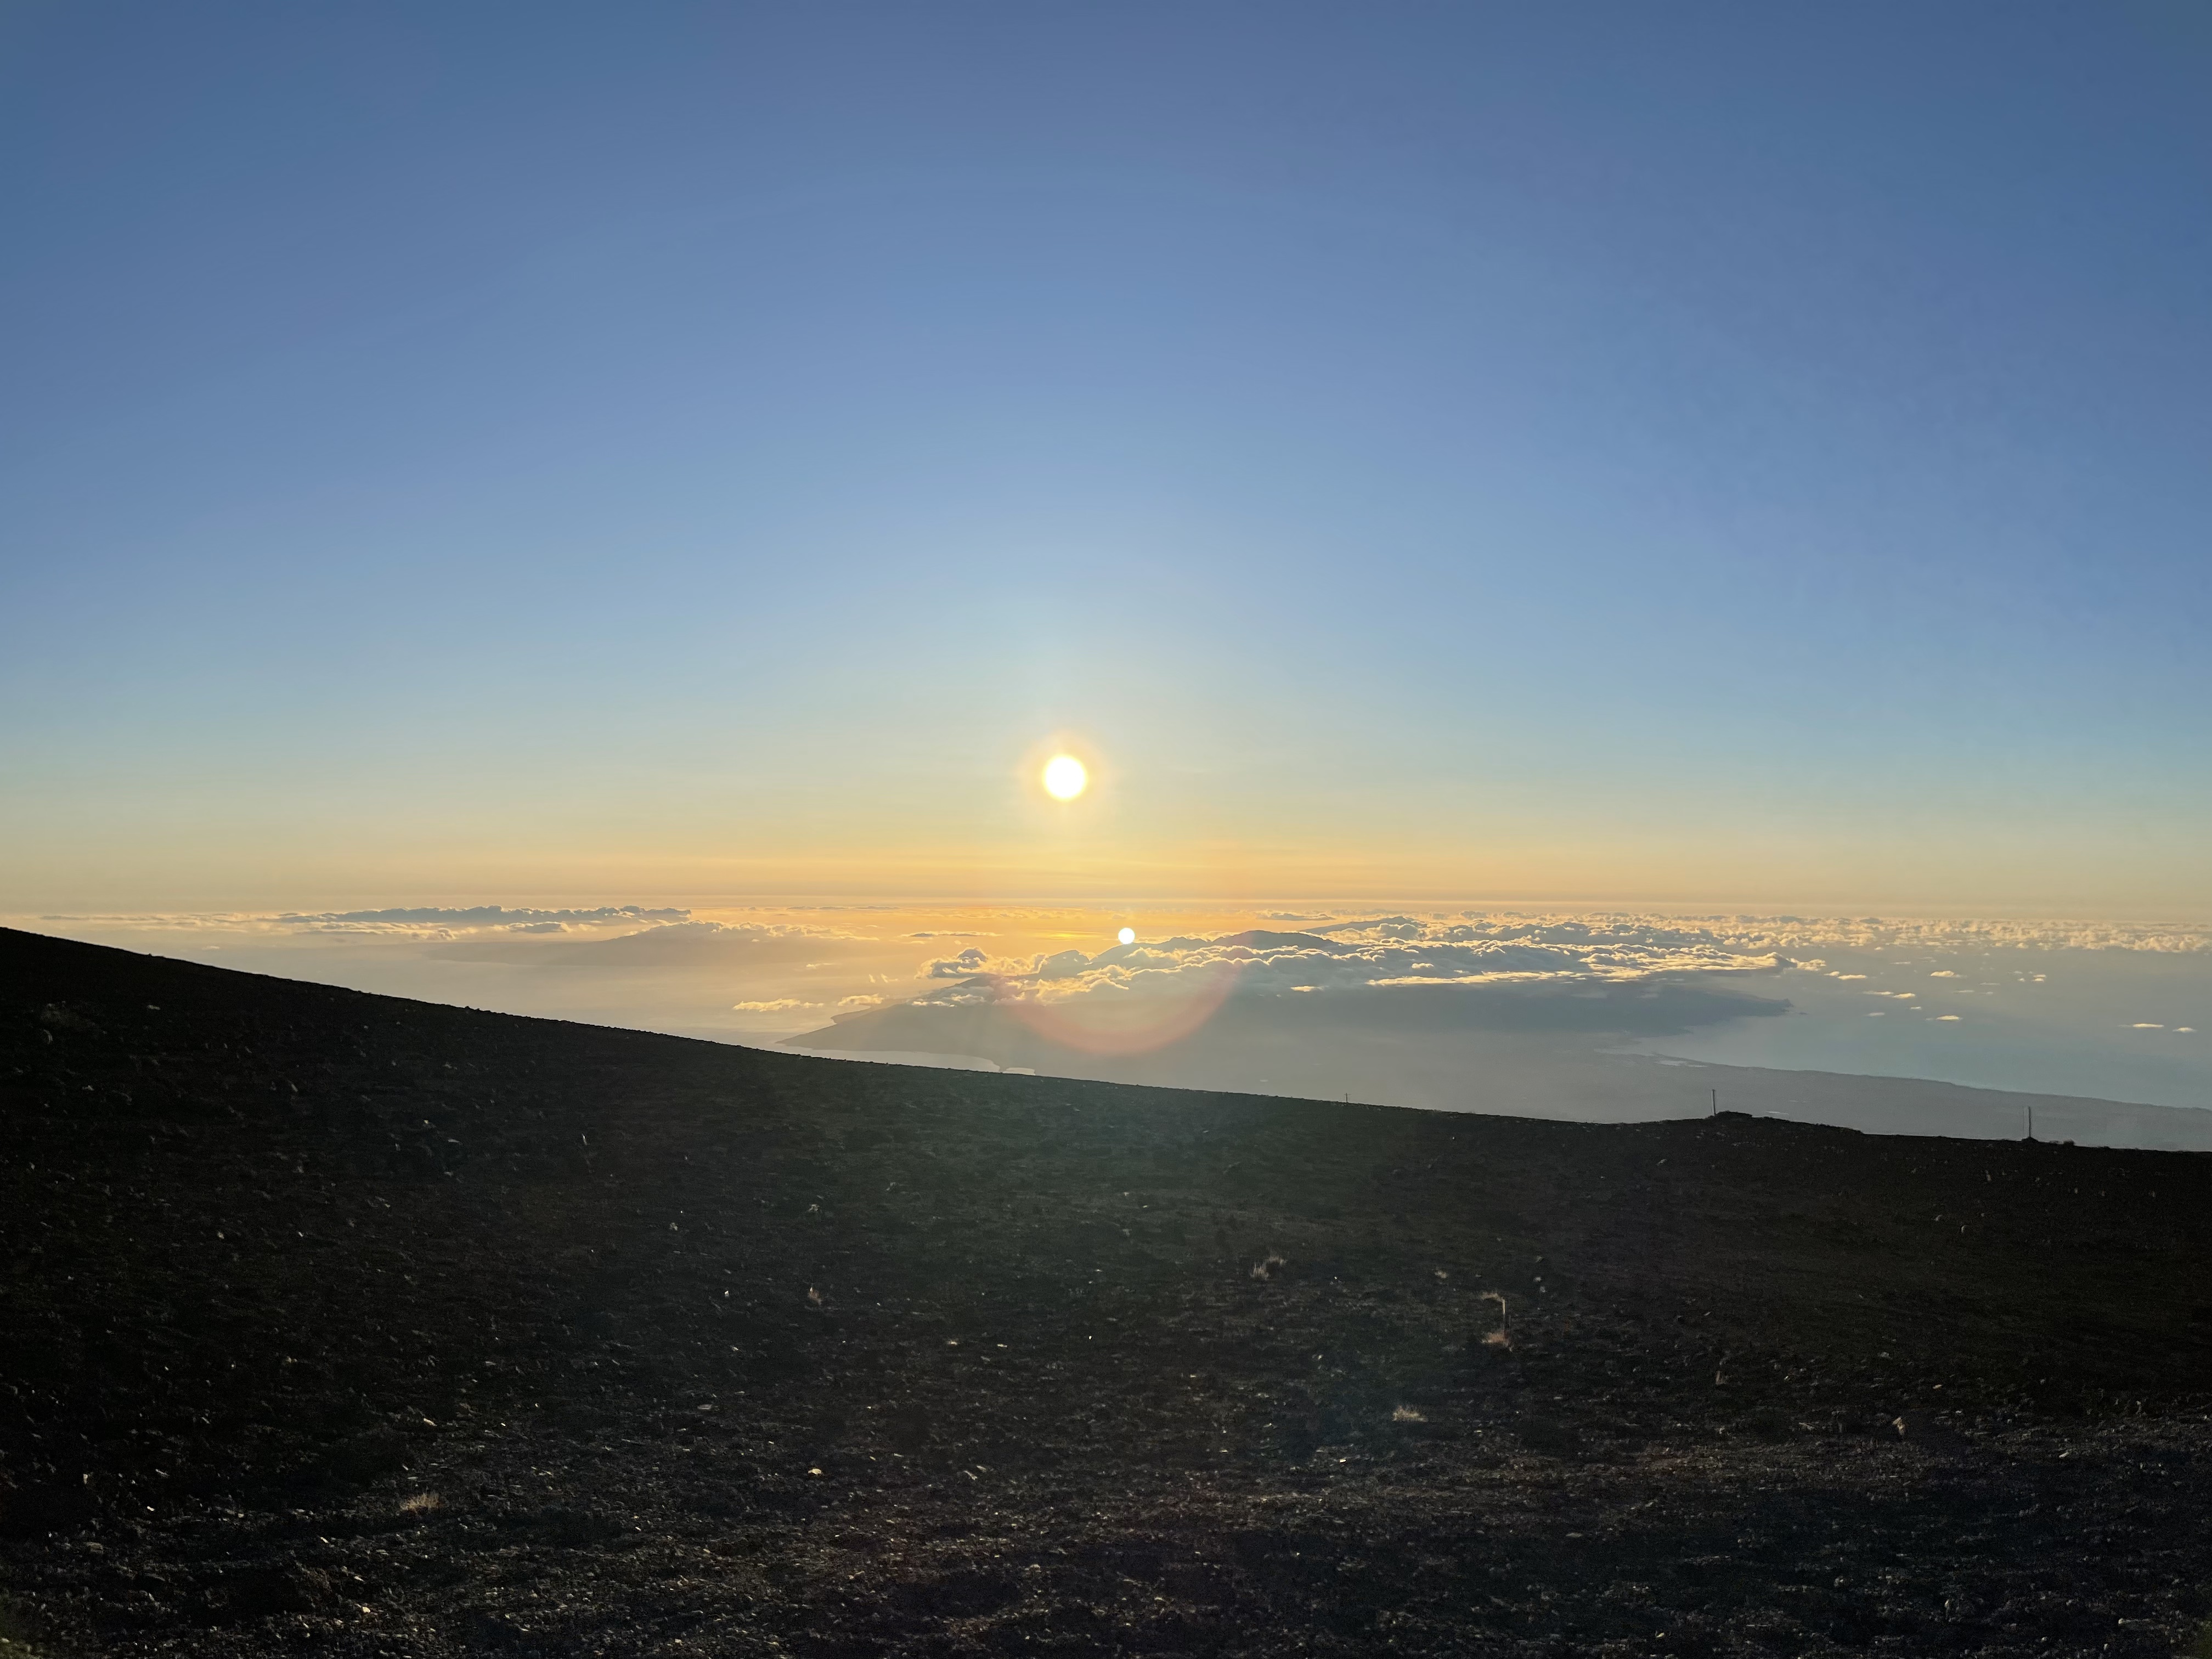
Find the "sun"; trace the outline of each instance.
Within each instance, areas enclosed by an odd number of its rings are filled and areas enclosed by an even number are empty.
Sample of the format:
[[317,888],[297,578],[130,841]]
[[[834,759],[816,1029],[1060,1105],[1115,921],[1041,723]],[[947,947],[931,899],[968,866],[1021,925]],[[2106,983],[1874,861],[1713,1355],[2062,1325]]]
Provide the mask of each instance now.
[[1071,800],[1084,792],[1088,783],[1087,770],[1080,760],[1064,753],[1052,757],[1042,770],[1042,783],[1046,791],[1054,798],[1063,801]]

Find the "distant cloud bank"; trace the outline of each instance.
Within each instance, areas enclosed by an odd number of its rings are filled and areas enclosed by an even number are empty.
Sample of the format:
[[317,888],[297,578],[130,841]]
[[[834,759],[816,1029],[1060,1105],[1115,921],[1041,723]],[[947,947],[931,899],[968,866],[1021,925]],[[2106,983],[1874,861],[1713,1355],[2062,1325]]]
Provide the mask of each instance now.
[[1865,949],[1924,948],[1941,951],[2062,949],[2189,953],[2212,951],[2212,927],[2192,924],[2049,921],[1859,918],[1812,918],[1743,915],[1672,919],[1677,925],[1702,925],[1713,938],[1783,951],[1826,947]]
[[1212,939],[1182,937],[1114,946],[1092,955],[1080,951],[1000,958],[975,946],[923,963],[919,977],[953,982],[914,999],[917,1006],[955,1006],[991,1002],[1060,1003],[1082,999],[1184,994],[1232,978],[1239,995],[1320,994],[1339,990],[1510,984],[1560,988],[1686,975],[1747,975],[1826,966],[1808,952],[1822,949],[2058,949],[2203,951],[2212,948],[2212,928],[2142,924],[1778,917],[1539,916],[1464,912],[1458,917],[1397,915],[1349,920],[1287,933],[1260,929]]
[[687,908],[647,908],[633,905],[580,909],[509,908],[493,905],[465,908],[418,907],[319,914],[285,913],[270,919],[280,926],[325,932],[379,930],[416,931],[427,927],[453,931],[494,929],[521,933],[557,933],[571,927],[599,927],[620,923],[684,921],[691,915]]
[[922,964],[921,977],[956,981],[915,1000],[937,1006],[1001,1000],[1055,1002],[1080,998],[1182,994],[1232,976],[1241,994],[1282,995],[1419,986],[1567,983],[1639,979],[1661,975],[1772,972],[1791,964],[1775,952],[1735,949],[1705,931],[1609,919],[1426,921],[1398,915],[1343,922],[1297,933],[1257,929],[1210,939],[1183,937],[1115,946],[1091,956],[1073,950],[1026,958],[994,958],[975,947]]
[[[1805,964],[1821,950],[1950,952],[2044,950],[2193,953],[2212,951],[2212,926],[2151,922],[1569,913],[1552,915],[1472,911],[1358,916],[1340,912],[1277,910],[1258,913],[1264,921],[1304,925],[1209,939],[1182,937],[1089,954],[1071,951],[1047,957],[996,957],[977,944],[923,963],[923,978],[960,981],[981,975],[1068,994],[1103,986],[1139,989],[1147,976],[1236,964],[1257,986],[1319,990],[1340,983],[1449,983],[1516,978],[1630,977],[1658,973],[1750,972]],[[674,952],[684,945],[891,940],[892,934],[847,931],[865,910],[897,915],[905,906],[834,907],[848,927],[696,921],[692,908],[624,905],[551,908],[495,905],[396,907],[337,912],[49,915],[30,920],[167,932],[252,933],[271,937],[347,933],[432,941],[574,934],[611,945],[616,935],[654,934],[653,950]],[[918,943],[988,940],[991,933],[939,927],[895,935]]]
[[692,913],[688,908],[605,906],[583,909],[486,907],[407,907],[343,912],[138,914],[46,915],[40,921],[98,924],[150,931],[257,933],[278,936],[315,933],[363,934],[438,940],[483,933],[549,934],[624,927],[659,927],[685,922]]

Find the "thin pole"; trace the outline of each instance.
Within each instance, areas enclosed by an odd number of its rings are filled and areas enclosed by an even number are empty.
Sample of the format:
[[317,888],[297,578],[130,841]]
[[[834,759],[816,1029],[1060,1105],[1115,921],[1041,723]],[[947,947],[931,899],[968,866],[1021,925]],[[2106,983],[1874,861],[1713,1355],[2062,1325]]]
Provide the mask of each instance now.
[[1711,1091],[1711,1115],[1717,1117],[1717,1091],[1716,1088]]

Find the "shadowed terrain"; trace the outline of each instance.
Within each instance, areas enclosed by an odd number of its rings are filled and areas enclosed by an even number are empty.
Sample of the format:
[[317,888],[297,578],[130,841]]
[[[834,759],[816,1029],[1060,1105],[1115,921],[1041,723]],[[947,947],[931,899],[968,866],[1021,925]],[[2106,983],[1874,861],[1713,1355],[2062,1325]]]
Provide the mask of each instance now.
[[1274,1653],[2173,1655],[2212,1608],[2212,1156],[1862,1134],[1759,1118],[1582,1125],[841,1062],[400,1001],[0,931],[0,1651],[155,1655]]

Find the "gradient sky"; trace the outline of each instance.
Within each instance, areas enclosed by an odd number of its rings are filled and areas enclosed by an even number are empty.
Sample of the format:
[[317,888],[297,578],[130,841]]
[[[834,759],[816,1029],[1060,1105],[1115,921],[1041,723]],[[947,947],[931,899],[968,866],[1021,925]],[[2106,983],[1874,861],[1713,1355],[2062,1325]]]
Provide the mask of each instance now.
[[[0,27],[0,906],[337,905],[456,897],[817,893],[1057,896],[1424,894],[2203,915],[2211,912],[2212,13],[2191,5],[1583,6],[1196,4],[256,7],[14,3]],[[1096,762],[1098,786],[1073,809],[1048,806],[1031,774],[1056,737]]]

